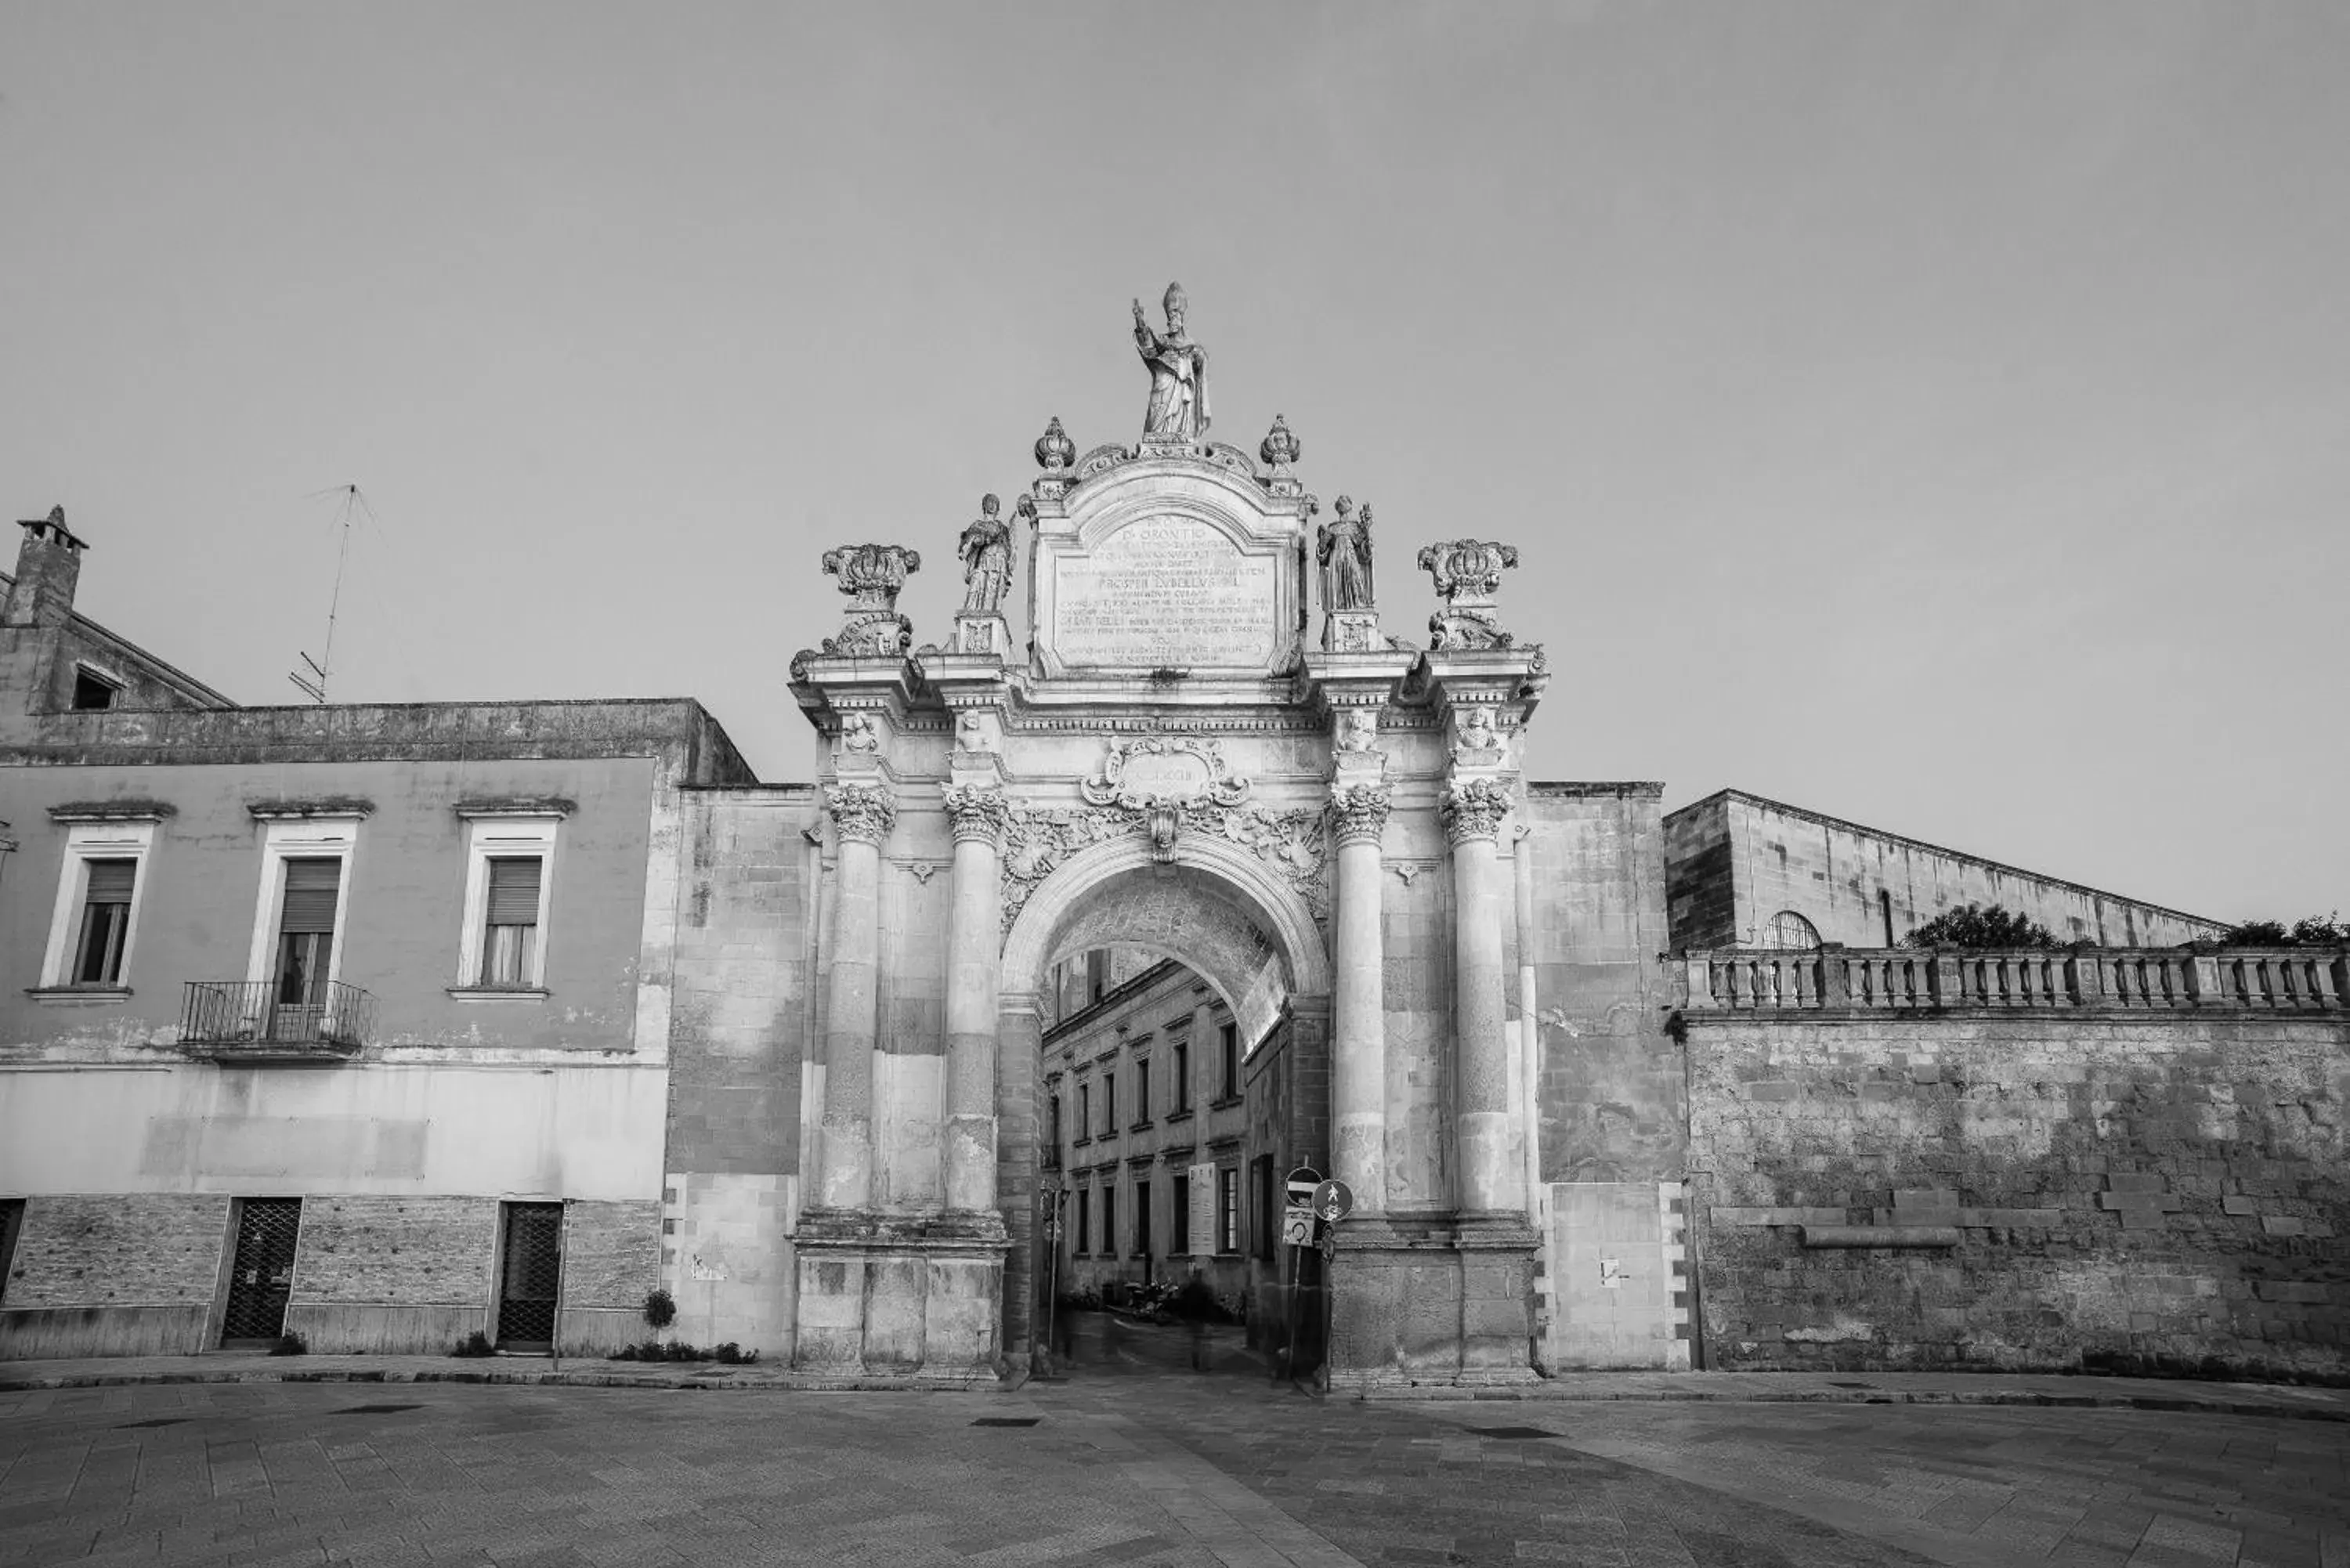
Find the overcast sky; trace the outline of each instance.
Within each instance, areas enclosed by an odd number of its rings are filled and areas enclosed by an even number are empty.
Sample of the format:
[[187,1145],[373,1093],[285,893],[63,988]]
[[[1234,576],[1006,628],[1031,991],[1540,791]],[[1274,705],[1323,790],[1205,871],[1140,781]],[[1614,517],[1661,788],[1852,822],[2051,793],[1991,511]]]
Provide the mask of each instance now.
[[1416,632],[1432,603],[1417,545],[1468,534],[1519,545],[1504,618],[1549,648],[1555,676],[1530,742],[1535,777],[1662,779],[1675,805],[1726,784],[2203,914],[2289,918],[2350,903],[2343,674],[2350,502],[2350,6],[2330,4],[1288,5],[29,5],[0,3],[0,479],[18,517],[60,504],[88,539],[82,609],[248,703],[299,700],[284,673],[324,639],[345,482],[370,501],[345,580],[332,692],[348,701],[691,694],[711,706],[765,778],[808,777],[810,734],[785,691],[785,662],[838,620],[822,549],[872,537],[925,552],[904,605],[930,641],[961,597],[951,548],[983,491],[1017,492],[1048,414],[1083,448],[1139,432],[1146,389],[1128,307],[1180,277],[1213,362],[1214,434],[1253,450],[1276,410],[1302,437],[1308,485],[1375,503],[1388,629]]

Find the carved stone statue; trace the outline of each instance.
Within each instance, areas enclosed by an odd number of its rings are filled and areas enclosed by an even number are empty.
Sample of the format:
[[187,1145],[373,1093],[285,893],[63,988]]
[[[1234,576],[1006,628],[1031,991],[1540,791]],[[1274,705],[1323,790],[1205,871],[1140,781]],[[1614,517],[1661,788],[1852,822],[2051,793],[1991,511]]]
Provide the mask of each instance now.
[[1317,558],[1325,572],[1325,609],[1332,611],[1372,608],[1374,604],[1373,569],[1370,507],[1366,503],[1357,518],[1354,501],[1342,494],[1336,503],[1336,520],[1320,526],[1317,536]]
[[[824,553],[822,570],[839,578],[839,589],[851,598],[841,631],[820,644],[825,657],[901,658],[913,642],[911,622],[896,610],[896,601],[909,576],[920,568],[919,552],[894,545],[868,544],[842,546]],[[817,656],[814,650],[804,650],[793,659],[794,679],[801,679],[807,661]]]
[[1132,305],[1136,347],[1151,376],[1152,382],[1143,435],[1197,441],[1210,429],[1211,420],[1205,380],[1207,358],[1203,348],[1189,338],[1185,328],[1186,297],[1179,284],[1170,283],[1162,300],[1169,330],[1162,336],[1149,327],[1139,299]]
[[1501,627],[1494,606],[1503,571],[1517,567],[1519,557],[1516,548],[1498,542],[1461,539],[1427,545],[1418,555],[1419,566],[1430,572],[1446,607],[1430,618],[1432,650],[1507,649],[1514,642],[1513,635]]
[[961,536],[959,552],[963,564],[967,593],[962,610],[966,614],[998,615],[1010,581],[1012,541],[1009,526],[1000,519],[1001,501],[992,493],[983,497],[981,516],[967,526]]

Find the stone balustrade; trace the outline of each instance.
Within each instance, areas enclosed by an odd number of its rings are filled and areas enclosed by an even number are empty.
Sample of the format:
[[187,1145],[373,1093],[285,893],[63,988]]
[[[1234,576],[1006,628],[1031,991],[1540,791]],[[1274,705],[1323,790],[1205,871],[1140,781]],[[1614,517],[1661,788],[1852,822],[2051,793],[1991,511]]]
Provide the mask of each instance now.
[[1811,950],[1727,950],[1689,951],[1666,961],[1681,968],[1688,1010],[1705,1012],[1888,1012],[1960,1008],[2002,1011],[2106,1009],[2146,1011],[2226,1009],[2276,1013],[2344,1011],[2350,988],[2350,948],[2216,948],[2112,949],[2084,947],[2048,950],[1851,949],[1832,945]]

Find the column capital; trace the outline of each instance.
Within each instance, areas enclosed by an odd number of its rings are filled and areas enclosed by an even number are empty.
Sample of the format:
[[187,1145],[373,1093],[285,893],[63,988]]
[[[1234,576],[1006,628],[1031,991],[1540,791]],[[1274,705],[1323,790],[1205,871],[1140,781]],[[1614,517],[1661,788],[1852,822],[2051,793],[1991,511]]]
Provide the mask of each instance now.
[[888,788],[880,784],[835,783],[826,792],[826,808],[842,839],[879,846],[894,826],[897,810],[895,799]]
[[1000,850],[1011,810],[1003,790],[980,784],[947,784],[940,788],[955,842],[980,841]]
[[1446,784],[1440,805],[1448,842],[1456,846],[1471,840],[1495,840],[1503,819],[1515,804],[1507,781],[1491,775],[1452,778]]
[[1331,833],[1336,843],[1342,846],[1353,843],[1378,843],[1392,805],[1392,788],[1385,783],[1333,784],[1328,809]]

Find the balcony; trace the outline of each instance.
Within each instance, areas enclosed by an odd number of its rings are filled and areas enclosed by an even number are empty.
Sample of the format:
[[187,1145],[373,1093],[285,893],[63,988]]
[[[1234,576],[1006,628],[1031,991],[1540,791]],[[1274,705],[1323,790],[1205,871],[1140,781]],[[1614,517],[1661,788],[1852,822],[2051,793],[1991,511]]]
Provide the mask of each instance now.
[[190,981],[185,984],[181,1044],[192,1055],[222,1063],[338,1063],[353,1059],[374,1032],[376,999],[366,990],[338,982],[324,985],[318,1002],[280,1002],[280,983],[265,981]]

